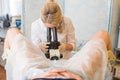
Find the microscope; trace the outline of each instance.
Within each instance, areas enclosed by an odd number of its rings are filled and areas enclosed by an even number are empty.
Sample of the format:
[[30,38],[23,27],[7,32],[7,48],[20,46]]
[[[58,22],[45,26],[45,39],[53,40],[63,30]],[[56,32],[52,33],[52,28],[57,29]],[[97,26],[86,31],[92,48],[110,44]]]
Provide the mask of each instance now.
[[[47,44],[48,48],[48,50],[45,54],[45,56],[51,60],[58,60],[64,56],[61,54],[60,55],[59,49],[60,43],[57,38],[57,31],[56,27],[54,28],[47,28],[47,42],[50,44]],[[53,34],[54,35],[51,34],[52,32]],[[53,37],[52,38],[52,36],[53,36]]]

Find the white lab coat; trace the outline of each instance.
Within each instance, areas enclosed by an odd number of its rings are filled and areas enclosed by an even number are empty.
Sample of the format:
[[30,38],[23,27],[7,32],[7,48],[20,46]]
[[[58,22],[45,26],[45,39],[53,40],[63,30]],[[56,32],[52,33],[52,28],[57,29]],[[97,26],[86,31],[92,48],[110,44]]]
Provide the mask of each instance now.
[[[46,42],[47,40],[47,29],[45,28],[47,28],[42,21],[40,17],[39,19],[33,22],[31,28],[31,40],[35,45],[39,46],[41,42]],[[75,30],[71,21],[69,18],[63,17],[62,25],[63,29],[62,33],[58,33],[58,41],[60,41],[60,43],[69,43],[73,45],[74,48],[75,46]],[[67,55],[65,56],[68,56],[68,54],[71,55],[69,53],[71,52],[67,51],[63,53],[67,53],[63,56]]]

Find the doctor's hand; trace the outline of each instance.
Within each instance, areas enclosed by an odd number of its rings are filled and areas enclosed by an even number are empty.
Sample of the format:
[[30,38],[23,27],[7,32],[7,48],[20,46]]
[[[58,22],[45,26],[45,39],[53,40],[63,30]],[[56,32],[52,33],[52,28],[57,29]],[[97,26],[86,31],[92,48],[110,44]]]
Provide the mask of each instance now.
[[59,47],[59,51],[61,52],[68,51],[72,51],[74,48],[75,47],[71,44],[69,43],[61,43],[61,45]]
[[50,43],[45,42],[41,42],[39,48],[40,46],[41,51],[44,53],[46,53],[48,51],[48,47],[50,47],[46,45]]
[[59,50],[60,52],[64,52],[66,49],[66,44],[65,43],[61,43],[60,47],[59,45]]

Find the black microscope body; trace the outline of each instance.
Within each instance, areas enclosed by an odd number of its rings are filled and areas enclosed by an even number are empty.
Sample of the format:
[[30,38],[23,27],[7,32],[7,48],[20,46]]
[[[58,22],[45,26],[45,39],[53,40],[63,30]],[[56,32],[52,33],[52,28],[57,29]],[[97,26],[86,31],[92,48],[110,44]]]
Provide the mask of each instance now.
[[[48,49],[48,50],[45,54],[45,56],[51,60],[58,60],[64,56],[61,54],[60,55],[59,49],[60,43],[57,38],[57,31],[56,27],[54,28],[47,28],[47,39],[48,45],[47,43]],[[51,32],[54,34],[52,35],[51,36]],[[52,42],[52,37],[53,36],[53,40]]]

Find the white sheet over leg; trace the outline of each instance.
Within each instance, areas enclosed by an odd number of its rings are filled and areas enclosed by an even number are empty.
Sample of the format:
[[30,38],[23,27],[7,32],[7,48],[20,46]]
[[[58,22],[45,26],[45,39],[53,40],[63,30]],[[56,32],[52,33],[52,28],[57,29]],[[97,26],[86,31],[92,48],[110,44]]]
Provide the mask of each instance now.
[[84,79],[85,80],[104,80],[105,76],[105,72],[107,65],[107,52],[106,47],[104,41],[100,40],[95,40],[97,41],[90,41],[78,52],[69,60],[67,62],[64,67],[72,72],[77,73],[75,74],[81,75]]
[[43,53],[35,46],[28,40],[23,36],[19,34],[19,35],[16,36],[13,42],[12,47],[11,46],[10,52],[8,56],[5,68],[6,68],[7,80],[25,80],[22,78],[24,78],[27,71],[29,71],[29,69],[37,67],[42,67],[40,68],[45,67],[43,68],[48,67],[51,65],[51,64],[48,59],[46,59]]

